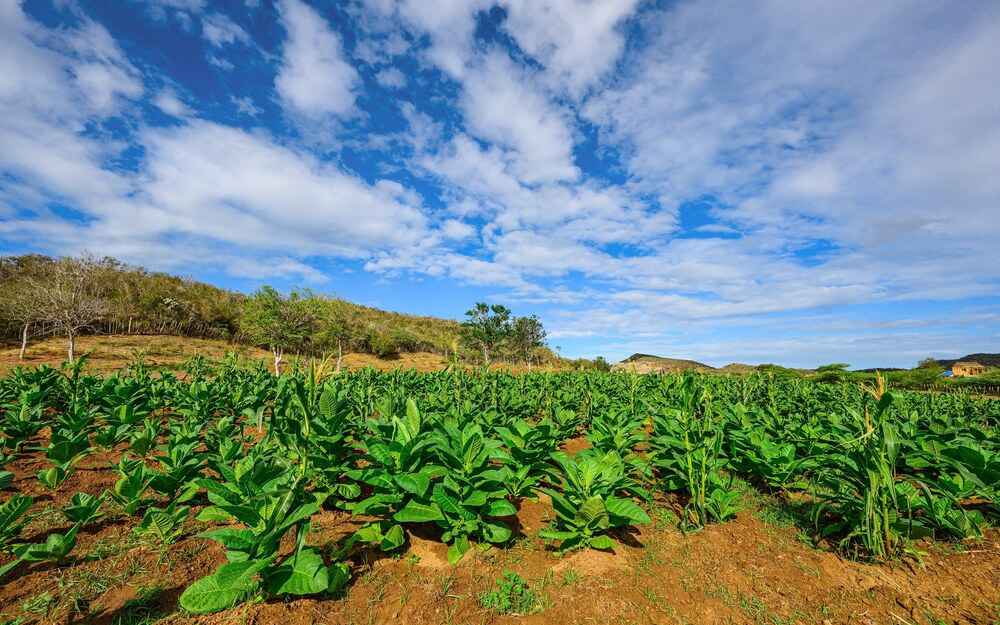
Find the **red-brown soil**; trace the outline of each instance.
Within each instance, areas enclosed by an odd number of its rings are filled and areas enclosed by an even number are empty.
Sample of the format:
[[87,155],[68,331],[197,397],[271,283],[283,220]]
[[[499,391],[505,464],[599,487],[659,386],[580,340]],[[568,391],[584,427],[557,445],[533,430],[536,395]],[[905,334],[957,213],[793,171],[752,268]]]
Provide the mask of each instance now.
[[[560,557],[535,536],[553,515],[546,497],[521,503],[515,525],[519,533],[506,548],[473,549],[456,567],[448,564],[445,547],[433,529],[420,527],[400,554],[390,555],[359,544],[350,554],[353,579],[342,596],[243,603],[227,613],[204,616],[185,614],[176,605],[181,591],[224,561],[223,549],[216,542],[192,536],[209,526],[189,519],[182,538],[165,548],[134,535],[136,520],[113,515],[80,531],[77,549],[63,566],[21,565],[0,586],[0,621],[21,617],[30,623],[169,623],[314,625],[397,623],[424,625],[453,623],[502,624],[648,623],[705,625],[734,623],[905,624],[969,623],[994,625],[1000,621],[1000,531],[989,530],[984,541],[953,545],[920,542],[916,547],[926,553],[887,565],[855,562],[799,540],[800,530],[790,524],[766,524],[760,520],[778,500],[757,494],[732,521],[685,536],[676,529],[677,501],[660,498],[650,511],[654,522],[629,533],[618,533],[616,552],[579,551]],[[69,526],[58,512],[75,492],[99,493],[112,486],[116,476],[108,463],[117,461],[118,453],[95,453],[87,457],[57,494],[45,490],[33,475],[43,464],[39,457],[23,453],[8,468],[16,474],[15,487],[36,497],[35,516],[22,533],[31,542]],[[523,576],[540,599],[533,614],[497,615],[481,607],[479,599],[507,569]],[[341,544],[363,521],[340,511],[325,510],[314,517],[310,543],[321,546]],[[579,438],[563,446],[571,454],[586,446]]]

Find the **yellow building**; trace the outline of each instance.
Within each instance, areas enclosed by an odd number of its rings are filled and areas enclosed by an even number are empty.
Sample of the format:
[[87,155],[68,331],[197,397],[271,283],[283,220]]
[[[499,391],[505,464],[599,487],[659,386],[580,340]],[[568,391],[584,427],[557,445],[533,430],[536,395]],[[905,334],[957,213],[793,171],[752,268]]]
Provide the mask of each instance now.
[[969,377],[979,375],[985,373],[988,369],[979,363],[968,361],[956,362],[952,368],[952,373],[953,377]]

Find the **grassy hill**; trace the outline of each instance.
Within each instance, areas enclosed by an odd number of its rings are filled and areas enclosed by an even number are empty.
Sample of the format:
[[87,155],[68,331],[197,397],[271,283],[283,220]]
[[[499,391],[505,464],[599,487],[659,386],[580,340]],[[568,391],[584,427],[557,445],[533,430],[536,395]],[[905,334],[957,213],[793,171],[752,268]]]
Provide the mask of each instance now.
[[949,369],[957,362],[976,362],[987,367],[1000,367],[1000,353],[974,353],[955,359],[940,359],[936,361],[942,368]]
[[[107,304],[107,313],[89,329],[96,335],[178,335],[192,338],[217,339],[244,344],[249,342],[242,333],[239,320],[248,296],[203,282],[125,264],[112,259],[101,259],[85,270]],[[431,352],[441,355],[449,354],[459,334],[459,324],[456,320],[391,312],[343,301],[341,307],[353,332],[349,350],[387,355],[400,352]],[[40,255],[0,256],[0,287],[9,287],[10,293],[0,288],[0,298],[18,296],[17,288],[23,276],[38,274],[58,261]],[[23,323],[0,306],[0,340],[15,341],[20,339]],[[35,323],[31,334],[44,336],[49,334],[43,324]]]
[[714,371],[713,367],[691,360],[668,358],[645,354],[636,353],[613,366],[613,370],[635,370],[641,373],[656,371]]
[[[89,353],[86,369],[98,373],[109,373],[134,363],[139,354],[149,368],[182,373],[192,357],[199,356],[216,361],[223,359],[230,353],[235,352],[243,363],[261,362],[270,369],[273,363],[271,352],[256,347],[215,339],[206,339],[172,335],[134,335],[91,335],[80,337],[77,346],[79,354]],[[424,351],[398,353],[389,357],[380,357],[366,353],[356,352],[344,354],[342,366],[350,370],[359,370],[371,366],[378,370],[413,369],[420,371],[439,371],[449,367],[449,357]],[[27,349],[24,360],[18,358],[19,344],[0,345],[0,376],[18,367],[36,367],[42,365],[57,367],[66,359],[66,342],[62,337],[49,337],[33,343]],[[533,369],[537,371],[560,371],[569,369],[570,361],[560,360]],[[526,366],[497,362],[490,365],[490,370],[506,370],[517,373],[528,371]],[[294,354],[286,357],[285,368],[292,366],[295,359]],[[470,364],[468,368],[477,368]]]

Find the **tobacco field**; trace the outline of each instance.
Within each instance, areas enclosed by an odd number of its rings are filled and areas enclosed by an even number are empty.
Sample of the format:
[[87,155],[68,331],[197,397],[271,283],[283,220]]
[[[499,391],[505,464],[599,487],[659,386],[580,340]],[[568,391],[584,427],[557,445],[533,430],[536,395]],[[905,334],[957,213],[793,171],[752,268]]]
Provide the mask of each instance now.
[[998,522],[1000,518],[1000,401],[958,393],[939,395],[771,376],[637,375],[624,373],[380,372],[369,370],[335,373],[329,362],[316,361],[277,378],[261,366],[193,360],[184,375],[149,371],[141,362],[108,376],[89,375],[77,364],[15,371],[0,380],[0,622],[122,623],[197,622],[373,623],[378,622],[932,623],[1000,621]]

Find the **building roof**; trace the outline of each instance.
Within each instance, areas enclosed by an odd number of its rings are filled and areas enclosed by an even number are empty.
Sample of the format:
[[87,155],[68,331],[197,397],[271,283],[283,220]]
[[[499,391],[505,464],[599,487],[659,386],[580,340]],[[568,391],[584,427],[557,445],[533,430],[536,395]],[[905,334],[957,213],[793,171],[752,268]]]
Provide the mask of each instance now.
[[967,368],[974,367],[985,368],[984,366],[976,362],[970,361],[964,361],[962,362],[958,362],[954,363],[953,367],[962,367]]

